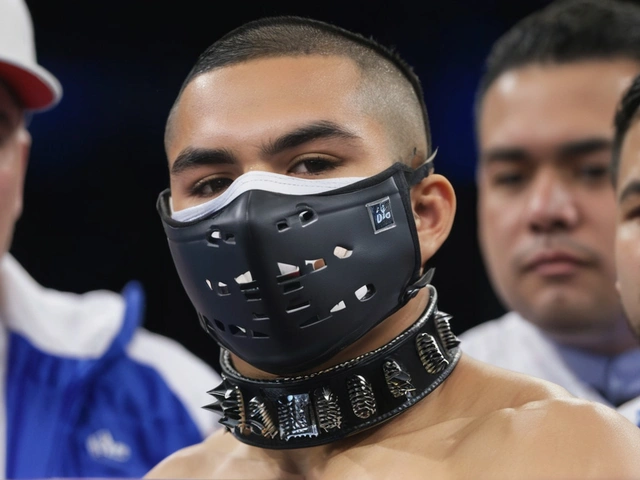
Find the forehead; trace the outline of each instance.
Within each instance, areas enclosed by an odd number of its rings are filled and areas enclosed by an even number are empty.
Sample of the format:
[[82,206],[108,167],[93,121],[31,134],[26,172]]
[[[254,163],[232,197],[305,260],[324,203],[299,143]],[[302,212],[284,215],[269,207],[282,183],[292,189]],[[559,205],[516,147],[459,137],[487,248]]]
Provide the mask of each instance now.
[[346,58],[335,56],[301,56],[297,57],[282,57],[253,60],[213,70],[197,77],[186,87],[176,108],[173,120],[172,133],[168,142],[169,150],[183,147],[187,144],[196,147],[212,138],[219,139],[254,140],[309,121],[326,120],[342,123],[355,122],[360,113],[357,96],[361,78],[360,72],[355,63]]
[[612,61],[591,61],[562,64],[536,64],[505,72],[491,85],[484,98],[479,121],[479,140],[481,148],[504,147],[540,148],[551,147],[560,143],[592,136],[613,136],[613,118],[617,102],[634,77],[640,70],[640,64],[634,61],[616,60]]

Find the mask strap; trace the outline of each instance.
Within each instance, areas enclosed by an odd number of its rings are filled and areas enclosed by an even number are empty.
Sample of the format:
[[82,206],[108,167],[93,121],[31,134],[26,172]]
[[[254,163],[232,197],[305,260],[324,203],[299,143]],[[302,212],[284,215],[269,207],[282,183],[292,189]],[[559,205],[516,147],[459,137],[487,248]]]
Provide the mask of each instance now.
[[411,299],[416,296],[419,290],[430,284],[435,272],[435,268],[433,267],[425,272],[422,276],[411,285],[407,289],[404,295],[403,299],[405,303]]
[[[419,183],[430,174],[433,173],[434,167],[434,160],[438,150],[437,148],[430,157],[426,159],[424,163],[414,170],[407,179],[409,186],[413,186]],[[406,290],[403,298],[403,302],[407,302],[412,298],[416,296],[419,291],[431,282],[435,272],[435,268],[430,268],[412,284]]]
[[408,178],[408,182],[409,186],[413,186],[419,183],[434,171],[434,159],[437,154],[438,150],[437,148],[430,157],[426,159],[424,163],[414,170],[413,170]]

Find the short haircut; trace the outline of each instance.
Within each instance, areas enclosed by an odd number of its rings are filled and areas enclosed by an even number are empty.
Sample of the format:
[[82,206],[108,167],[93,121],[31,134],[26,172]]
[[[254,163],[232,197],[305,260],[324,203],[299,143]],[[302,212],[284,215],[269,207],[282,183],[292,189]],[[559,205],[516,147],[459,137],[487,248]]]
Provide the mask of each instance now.
[[334,55],[349,58],[358,66],[366,82],[384,89],[385,95],[375,95],[373,102],[378,110],[384,110],[383,115],[392,117],[384,119],[396,130],[397,141],[409,136],[404,130],[414,130],[416,124],[420,124],[420,134],[424,136],[428,155],[432,146],[428,117],[420,81],[412,69],[395,51],[380,44],[376,41],[334,25],[308,18],[293,16],[276,16],[263,18],[249,22],[229,32],[214,43],[201,54],[184,81],[168,119],[165,141],[170,137],[172,116],[184,90],[195,77],[215,69],[261,58],[291,57],[310,55]]
[[640,74],[634,80],[623,96],[618,106],[614,120],[615,129],[612,161],[610,166],[611,172],[611,176],[614,186],[617,184],[617,179],[620,162],[620,158],[622,147],[627,133],[634,121],[640,118]]
[[505,72],[532,64],[563,64],[581,61],[627,59],[640,61],[640,6],[621,0],[557,0],[546,7],[531,14],[518,22],[495,42],[485,63],[485,70],[479,84],[475,101],[475,116],[479,119],[484,96],[493,82]]

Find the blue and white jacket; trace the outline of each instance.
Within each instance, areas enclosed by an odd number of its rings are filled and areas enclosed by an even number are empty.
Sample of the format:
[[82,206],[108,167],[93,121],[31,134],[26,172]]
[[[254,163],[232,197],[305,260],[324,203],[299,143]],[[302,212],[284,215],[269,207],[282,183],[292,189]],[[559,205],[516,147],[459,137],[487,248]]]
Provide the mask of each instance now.
[[0,262],[0,379],[0,464],[4,478],[85,477],[141,477],[161,460],[178,449],[197,443],[219,426],[217,416],[201,408],[212,400],[205,392],[221,382],[219,375],[209,366],[175,341],[140,328],[144,309],[144,298],[141,286],[136,282],[128,283],[121,294],[99,291],[77,294],[45,289],[32,279],[13,257],[7,253]]

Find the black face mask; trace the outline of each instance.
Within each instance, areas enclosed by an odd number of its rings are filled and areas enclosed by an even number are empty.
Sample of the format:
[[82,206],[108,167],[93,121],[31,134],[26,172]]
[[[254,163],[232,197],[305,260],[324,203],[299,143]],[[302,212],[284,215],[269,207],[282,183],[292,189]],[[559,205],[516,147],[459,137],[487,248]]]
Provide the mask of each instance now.
[[221,345],[254,367],[279,375],[298,373],[317,367],[357,340],[408,302],[429,280],[428,273],[422,276],[419,245],[410,199],[410,189],[431,172],[430,162],[415,170],[399,163],[374,176],[326,193],[310,195],[290,195],[259,190],[246,191],[219,211],[190,222],[179,222],[171,218],[169,189],[160,194],[157,204],[175,264],[183,285],[199,316],[202,327]]

